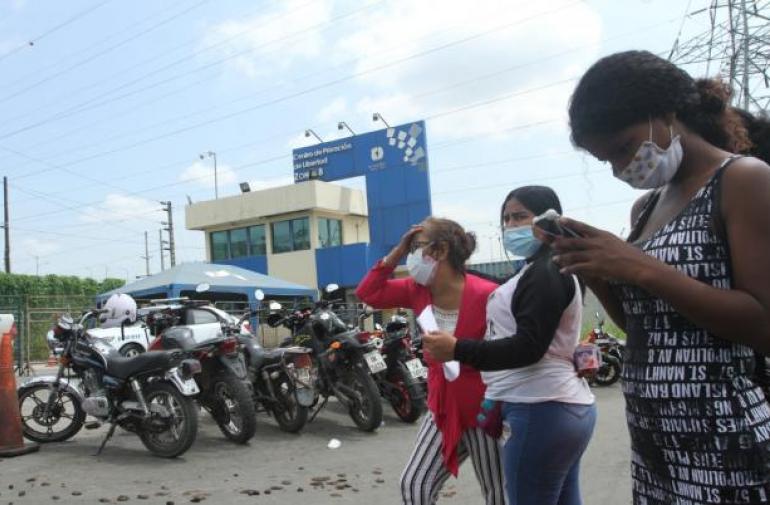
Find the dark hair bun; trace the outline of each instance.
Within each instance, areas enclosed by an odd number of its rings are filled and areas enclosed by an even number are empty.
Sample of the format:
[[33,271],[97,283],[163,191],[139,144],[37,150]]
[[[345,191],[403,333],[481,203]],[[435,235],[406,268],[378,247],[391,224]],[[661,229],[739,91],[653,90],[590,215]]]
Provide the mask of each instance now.
[[702,111],[707,114],[712,114],[716,115],[724,112],[729,101],[731,93],[730,89],[724,82],[714,79],[697,79],[695,82],[698,93],[700,97],[700,106]]

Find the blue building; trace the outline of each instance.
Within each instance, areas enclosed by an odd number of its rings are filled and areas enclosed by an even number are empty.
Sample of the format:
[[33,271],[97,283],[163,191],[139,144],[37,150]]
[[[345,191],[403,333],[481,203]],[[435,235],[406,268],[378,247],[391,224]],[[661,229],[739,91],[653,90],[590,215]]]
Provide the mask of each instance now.
[[[246,191],[234,196],[192,204],[186,207],[186,228],[205,232],[207,260],[214,263],[235,265],[301,285],[320,288],[332,282],[346,288],[354,288],[368,269],[397,243],[405,230],[431,214],[430,188],[425,126],[422,121],[297,149],[293,152],[295,184],[258,191]],[[333,182],[356,177],[365,177],[365,192],[340,185]]]

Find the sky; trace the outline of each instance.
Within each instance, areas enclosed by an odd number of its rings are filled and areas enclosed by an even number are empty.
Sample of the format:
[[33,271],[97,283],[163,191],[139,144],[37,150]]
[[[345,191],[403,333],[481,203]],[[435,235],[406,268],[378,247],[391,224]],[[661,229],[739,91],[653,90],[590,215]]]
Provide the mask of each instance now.
[[[565,214],[622,235],[627,230],[630,207],[638,193],[612,177],[610,168],[571,147],[566,116],[567,103],[578,78],[599,57],[627,49],[644,49],[667,56],[679,34],[682,41],[709,28],[707,15],[684,16],[707,5],[707,0],[475,0],[154,0],[0,0],[0,175],[9,177],[12,272],[134,279],[145,272],[144,233],[149,232],[151,273],[159,271],[160,200],[173,202],[178,262],[205,260],[204,233],[184,230],[184,208],[188,199],[197,202],[215,197],[212,158],[199,159],[201,152],[217,152],[220,197],[239,193],[238,183],[248,181],[253,190],[292,183],[291,149],[312,144],[302,133],[310,127],[326,141],[347,135],[336,128],[344,120],[358,133],[383,127],[371,118],[378,111],[391,125],[426,120],[433,214],[455,219],[478,235],[479,247],[472,261],[503,258],[497,225],[500,204],[508,191],[525,184],[548,184],[559,193]],[[685,67],[696,77],[707,70],[701,67]]]

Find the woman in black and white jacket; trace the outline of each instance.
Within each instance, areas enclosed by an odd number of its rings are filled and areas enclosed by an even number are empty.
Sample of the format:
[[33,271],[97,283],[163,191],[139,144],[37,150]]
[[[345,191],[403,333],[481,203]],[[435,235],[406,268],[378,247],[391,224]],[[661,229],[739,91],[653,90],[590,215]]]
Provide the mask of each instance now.
[[574,351],[579,342],[582,318],[582,291],[576,276],[562,274],[552,259],[550,247],[534,236],[532,226],[533,218],[551,208],[561,213],[561,204],[552,189],[540,186],[525,186],[512,191],[504,201],[501,212],[504,246],[512,255],[526,258],[526,264],[519,272],[490,295],[487,305],[487,333],[483,341],[456,340],[453,335],[437,332],[424,336],[425,348],[433,358],[442,361],[454,359],[479,369],[486,386],[486,399],[501,403],[503,426],[502,439],[506,488],[510,505],[579,505],[581,501],[579,489],[579,463],[593,432],[596,416],[594,398],[586,381],[578,376],[573,363]]

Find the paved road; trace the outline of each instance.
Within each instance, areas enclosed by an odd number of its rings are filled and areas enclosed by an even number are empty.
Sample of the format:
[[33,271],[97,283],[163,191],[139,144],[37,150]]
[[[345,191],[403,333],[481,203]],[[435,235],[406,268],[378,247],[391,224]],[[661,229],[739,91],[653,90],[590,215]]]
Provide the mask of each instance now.
[[[339,405],[331,404],[302,434],[294,436],[281,432],[270,418],[260,415],[258,434],[247,447],[226,442],[208,416],[201,416],[201,427],[196,444],[184,457],[170,461],[151,457],[134,435],[119,430],[100,458],[93,456],[106,429],[84,431],[67,443],[46,446],[37,454],[0,461],[0,505],[122,503],[118,497],[128,498],[127,503],[185,504],[198,497],[205,503],[230,504],[399,504],[398,478],[416,433],[416,427],[400,423],[386,407],[385,425],[375,435],[358,432]],[[630,504],[628,437],[623,415],[623,404],[618,385],[596,391],[599,413],[597,429],[583,462],[582,482],[585,504]],[[450,479],[439,504],[482,504],[471,466],[467,462],[457,480]],[[339,449],[327,449],[330,438],[338,438],[343,443]],[[323,479],[324,486],[312,486],[313,479]]]

